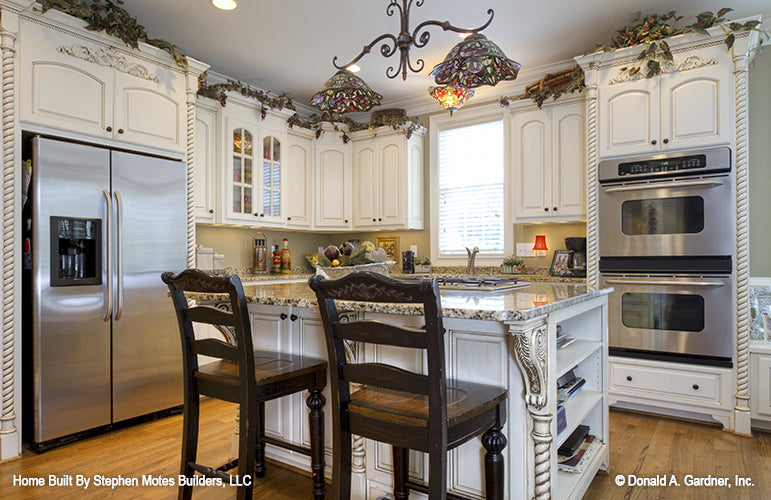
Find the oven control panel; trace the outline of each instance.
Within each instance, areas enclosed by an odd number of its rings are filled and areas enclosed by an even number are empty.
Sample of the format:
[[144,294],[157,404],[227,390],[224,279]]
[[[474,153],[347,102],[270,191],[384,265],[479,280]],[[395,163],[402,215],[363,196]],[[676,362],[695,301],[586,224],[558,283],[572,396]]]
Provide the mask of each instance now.
[[707,166],[706,155],[702,154],[693,155],[664,159],[655,159],[620,163],[618,166],[618,176],[646,174],[704,168]]
[[722,146],[696,150],[662,153],[651,155],[611,159],[601,161],[598,166],[598,178],[601,183],[638,179],[666,177],[673,177],[731,172],[732,168],[732,153],[730,147]]

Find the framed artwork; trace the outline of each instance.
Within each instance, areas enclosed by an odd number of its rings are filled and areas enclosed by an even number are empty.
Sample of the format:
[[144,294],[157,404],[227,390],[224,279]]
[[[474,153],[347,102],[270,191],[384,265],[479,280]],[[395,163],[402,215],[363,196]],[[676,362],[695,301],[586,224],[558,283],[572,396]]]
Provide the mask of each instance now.
[[566,250],[555,250],[549,273],[551,275],[560,275],[562,271],[567,270],[570,251]]
[[376,237],[376,247],[384,249],[388,260],[397,261],[398,249],[398,236],[390,236],[386,237]]

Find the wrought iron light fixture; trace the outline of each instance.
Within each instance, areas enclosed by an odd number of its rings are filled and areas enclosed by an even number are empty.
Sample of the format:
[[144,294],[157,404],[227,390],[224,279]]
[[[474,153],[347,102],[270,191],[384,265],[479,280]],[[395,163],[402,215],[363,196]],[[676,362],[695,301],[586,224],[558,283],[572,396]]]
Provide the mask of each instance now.
[[[419,8],[426,0],[389,0],[386,10],[387,16],[393,16],[398,10],[400,18],[400,31],[398,35],[386,33],[379,36],[363,48],[355,58],[343,65],[337,64],[337,55],[333,59],[333,66],[340,70],[327,84],[324,89],[313,97],[312,103],[323,106],[326,102],[318,96],[328,90],[329,84],[332,80],[371,51],[373,47],[382,42],[380,53],[385,57],[390,57],[399,52],[399,63],[395,66],[389,66],[385,73],[388,78],[393,79],[399,75],[406,80],[408,70],[414,73],[419,73],[425,68],[424,59],[417,59],[414,64],[410,59],[409,51],[412,47],[419,48],[425,47],[430,39],[429,26],[438,26],[445,30],[468,35],[453,48],[442,63],[436,66],[431,73],[438,85],[449,85],[457,90],[443,92],[462,97],[452,108],[451,112],[460,107],[474,93],[468,89],[486,85],[495,86],[499,81],[515,79],[520,68],[519,64],[505,56],[499,47],[479,33],[491,24],[495,12],[491,9],[486,10],[489,18],[483,25],[472,29],[455,27],[448,21],[427,20],[417,25],[414,30],[410,31],[409,14],[414,1]],[[333,97],[328,97],[327,100],[352,101],[352,96],[341,90]],[[349,111],[366,111],[362,105]],[[438,99],[431,88],[431,95]],[[359,79],[366,89],[366,84]]]
[[[391,65],[386,72],[386,76],[391,79],[401,74],[403,80],[406,80],[407,70],[417,73],[423,70],[425,61],[418,59],[414,67],[409,58],[409,51],[411,47],[422,48],[427,44],[430,38],[430,34],[425,28],[429,26],[439,26],[445,31],[474,34],[479,32],[488,27],[494,17],[493,9],[486,10],[490,17],[486,23],[476,29],[459,28],[454,26],[447,21],[442,22],[433,20],[423,21],[410,34],[409,29],[409,14],[414,0],[401,0],[401,6],[397,0],[391,0],[385,10],[390,17],[398,10],[400,15],[400,24],[401,30],[398,36],[386,33],[377,37],[369,44],[365,46],[359,55],[345,65],[337,65],[337,55],[333,59],[333,65],[339,69],[344,69],[357,62],[371,50],[378,42],[385,41],[379,50],[384,57],[392,57],[398,50],[400,54],[399,65],[395,68]],[[421,6],[425,0],[418,0],[416,6]]]
[[443,107],[448,110],[451,116],[458,109],[464,105],[466,101],[474,96],[474,90],[462,87],[449,86],[435,86],[429,88],[429,94]]

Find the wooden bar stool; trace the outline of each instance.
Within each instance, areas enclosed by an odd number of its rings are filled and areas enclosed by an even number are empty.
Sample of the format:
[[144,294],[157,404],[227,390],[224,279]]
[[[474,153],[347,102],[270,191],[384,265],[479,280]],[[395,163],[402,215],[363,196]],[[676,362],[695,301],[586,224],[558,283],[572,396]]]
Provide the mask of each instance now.
[[[327,362],[303,356],[253,350],[252,335],[244,292],[238,276],[212,277],[197,270],[186,270],[177,275],[167,272],[161,278],[169,287],[179,323],[183,350],[184,384],[183,436],[180,474],[192,478],[196,471],[208,477],[219,477],[228,485],[232,476],[225,472],[237,467],[240,481],[237,490],[237,499],[252,498],[253,477],[263,477],[265,473],[264,448],[266,442],[310,456],[313,481],[313,495],[316,500],[325,498],[324,469],[323,407],[325,400],[321,393],[326,383]],[[238,459],[215,468],[196,463],[199,420],[199,395],[207,396],[239,404],[239,423],[240,429]],[[310,449],[267,437],[264,433],[264,402],[306,390],[310,392],[305,402],[309,408],[310,436]],[[232,313],[209,306],[190,306],[183,292],[228,294]],[[230,331],[234,344],[215,339],[195,340],[193,323],[210,324]],[[178,499],[191,499],[192,486],[186,485],[179,488]],[[199,366],[197,355],[211,356],[220,360]]]
[[[351,434],[392,444],[394,467],[394,497],[398,500],[407,500],[410,489],[427,492],[430,500],[443,500],[447,497],[446,488],[447,451],[481,434],[486,453],[484,458],[486,499],[504,499],[504,461],[501,452],[507,444],[501,429],[504,423],[507,393],[505,388],[447,379],[445,373],[444,331],[442,323],[440,296],[437,281],[429,279],[408,283],[373,273],[359,272],[335,280],[313,277],[308,284],[316,292],[326,336],[329,360],[335,364],[331,377],[333,405],[333,495],[336,500],[350,499],[351,461]],[[425,323],[424,329],[409,328],[371,320],[340,322],[336,303],[340,300],[360,302],[422,304]],[[426,350],[427,376],[382,363],[353,363],[346,359],[344,340]],[[429,485],[421,485],[408,480],[408,449],[426,452],[429,456]],[[351,384],[361,384],[360,388],[352,391]]]

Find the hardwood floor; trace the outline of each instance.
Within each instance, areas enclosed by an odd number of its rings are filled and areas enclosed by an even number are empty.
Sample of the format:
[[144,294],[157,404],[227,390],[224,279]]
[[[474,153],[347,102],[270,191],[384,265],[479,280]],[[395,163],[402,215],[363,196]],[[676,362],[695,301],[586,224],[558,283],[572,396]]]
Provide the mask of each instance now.
[[[756,432],[753,438],[739,437],[715,427],[626,412],[610,411],[611,469],[609,474],[596,476],[584,498],[588,500],[642,500],[667,499],[688,500],[732,499],[765,500],[771,498],[771,433]],[[142,475],[177,478],[182,419],[177,415],[127,428],[61,447],[39,455],[25,451],[23,458],[0,463],[0,497],[4,500],[27,499],[169,499],[176,498],[176,486],[141,486]],[[203,463],[218,464],[229,459],[230,435],[234,427],[235,405],[213,400],[202,401],[202,423],[199,457]],[[269,466],[266,477],[256,482],[254,499],[289,500],[310,498],[311,481],[308,476],[277,466]],[[754,487],[684,486],[687,474],[697,477],[729,477],[732,485],[735,475],[750,477]],[[646,478],[665,475],[667,482],[673,474],[681,486],[617,486],[614,479],[618,475]],[[235,487],[194,487],[194,499],[217,500],[235,498]],[[94,487],[93,480],[96,475],[111,477],[138,478],[140,486]],[[13,486],[14,477],[42,478],[46,486]],[[48,486],[49,474],[61,478],[72,475],[73,486]],[[73,484],[78,473],[92,480],[88,490]]]

